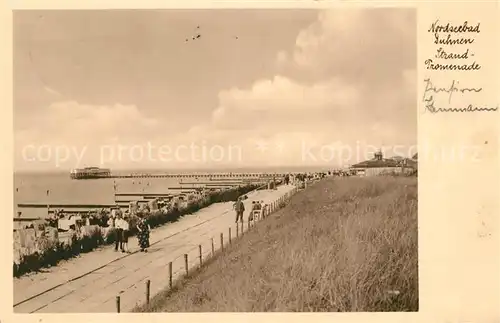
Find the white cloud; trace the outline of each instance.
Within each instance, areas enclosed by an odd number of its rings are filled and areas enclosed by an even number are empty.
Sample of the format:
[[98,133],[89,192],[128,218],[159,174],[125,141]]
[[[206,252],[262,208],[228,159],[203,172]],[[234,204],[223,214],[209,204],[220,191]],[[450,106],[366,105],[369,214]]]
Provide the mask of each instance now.
[[143,116],[136,106],[116,104],[112,106],[97,106],[81,104],[74,101],[68,101],[66,102],[59,102],[51,104],[41,116],[36,127],[34,129],[37,133],[37,138],[51,141],[55,139],[69,144],[89,140],[98,143],[103,143],[115,137],[127,137],[137,131],[141,131],[157,125],[158,121]]
[[[278,156],[266,154],[271,163],[302,164],[301,152],[303,142],[317,147],[339,141],[359,150],[366,146],[389,145],[411,145],[416,143],[416,108],[415,57],[416,53],[415,16],[412,10],[382,10],[350,9],[323,11],[317,21],[299,33],[293,53],[279,52],[275,58],[281,69],[289,72],[272,78],[258,80],[248,89],[234,88],[219,92],[219,105],[213,112],[210,127],[230,134],[233,139],[252,131],[272,144],[273,140],[278,140],[287,148]],[[352,159],[357,160],[366,157],[362,154]]]
[[296,41],[296,47],[293,54],[293,62],[311,74],[322,77],[328,77],[335,74],[340,75],[347,81],[359,82],[376,80],[380,82],[383,78],[393,76],[403,69],[414,68],[416,55],[415,15],[413,9],[345,9],[343,10],[326,10],[319,15],[318,20],[299,34]]
[[[81,104],[72,100],[66,102],[57,102],[50,105],[35,119],[30,127],[16,132],[15,143],[17,152],[16,159],[16,166],[21,168],[41,166],[26,159],[23,155],[23,149],[29,149],[31,156],[36,155],[34,147],[51,147],[52,155],[49,165],[53,168],[55,161],[55,149],[64,149],[78,151],[87,150],[84,162],[95,165],[99,160],[98,152],[103,146],[115,143],[125,144],[133,142],[138,139],[137,135],[151,134],[158,125],[158,121],[144,116],[140,112],[135,106],[116,104],[112,106],[96,106]],[[67,159],[66,164],[59,166],[77,167],[75,158]]]
[[[235,87],[220,91],[218,95],[219,103],[213,110],[211,118],[201,125],[186,125],[186,131],[173,136],[165,136],[160,123],[143,115],[137,107],[117,104],[110,106],[90,106],[73,102],[56,103],[48,107],[35,129],[16,133],[16,143],[40,142],[97,145],[108,142],[122,143],[148,141],[158,145],[188,145],[192,143],[227,146],[236,145],[243,150],[243,159],[224,163],[239,166],[274,165],[335,164],[335,161],[308,159],[304,160],[304,146],[313,146],[317,155],[321,146],[338,147],[350,146],[352,150],[368,146],[399,144],[411,145],[416,143],[416,100],[415,67],[416,43],[414,10],[405,9],[381,10],[347,9],[320,12],[316,21],[297,35],[294,49],[290,52],[281,51],[276,54],[276,61],[280,68],[280,73],[270,78],[257,80],[248,88]],[[263,154],[256,150],[255,140],[268,143],[270,149]],[[189,161],[181,161],[175,167],[197,166]],[[134,164],[120,163],[111,167],[127,167]],[[350,161],[356,161],[364,157],[350,156]],[[89,155],[89,164],[97,157]]]
[[289,128],[290,122],[299,125],[311,115],[314,121],[326,114],[341,113],[347,109],[351,109],[359,104],[360,94],[355,87],[344,84],[339,80],[334,78],[328,81],[316,83],[312,85],[306,85],[282,76],[276,76],[270,80],[262,80],[255,82],[251,89],[233,89],[219,93],[219,107],[214,110],[212,122],[218,129],[266,129]]

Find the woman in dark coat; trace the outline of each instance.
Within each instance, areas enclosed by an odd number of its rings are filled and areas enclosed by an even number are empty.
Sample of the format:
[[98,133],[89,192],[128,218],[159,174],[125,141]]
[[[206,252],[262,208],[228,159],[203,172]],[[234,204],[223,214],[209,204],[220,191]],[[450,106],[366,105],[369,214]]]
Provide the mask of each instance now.
[[150,246],[149,241],[149,237],[151,228],[150,227],[145,217],[141,217],[138,222],[137,225],[138,232],[137,234],[139,245],[141,252],[147,252],[147,248]]

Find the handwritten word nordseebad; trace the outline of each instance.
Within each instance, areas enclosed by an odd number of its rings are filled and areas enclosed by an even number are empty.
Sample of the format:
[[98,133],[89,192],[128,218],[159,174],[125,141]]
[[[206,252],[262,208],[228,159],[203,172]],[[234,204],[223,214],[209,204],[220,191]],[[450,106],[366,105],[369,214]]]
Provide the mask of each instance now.
[[431,26],[428,30],[428,32],[432,32],[437,33],[441,32],[448,33],[480,33],[480,23],[477,23],[477,24],[473,26],[469,26],[469,25],[468,21],[464,21],[463,25],[458,26],[454,26],[449,23],[445,25],[443,25],[439,24],[439,19],[437,19]]

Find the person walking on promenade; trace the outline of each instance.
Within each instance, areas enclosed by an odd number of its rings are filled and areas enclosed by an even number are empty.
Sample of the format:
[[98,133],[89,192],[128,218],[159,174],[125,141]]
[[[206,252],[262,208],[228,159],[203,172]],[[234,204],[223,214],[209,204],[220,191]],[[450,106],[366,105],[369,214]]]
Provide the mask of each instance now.
[[140,247],[141,252],[147,252],[147,248],[149,248],[150,244],[149,240],[150,232],[151,229],[145,217],[143,215],[139,220],[137,226],[138,232],[137,236],[138,236],[139,247]]
[[241,197],[240,196],[234,206],[236,213],[236,221],[235,221],[237,224],[239,219],[242,223],[243,221],[243,214],[245,210],[244,204]]
[[116,212],[115,215],[114,228],[115,226],[115,251],[118,251],[119,248],[122,252],[123,250],[123,243],[122,245],[123,239],[123,221],[121,212]]
[[289,185],[290,179],[290,175],[288,174],[286,174],[284,179],[285,185]]
[[123,219],[120,220],[120,226],[122,229],[122,238],[121,251],[124,252],[129,252],[128,243],[128,239],[130,230],[129,225],[130,227],[129,220],[129,216],[128,212],[125,212]]

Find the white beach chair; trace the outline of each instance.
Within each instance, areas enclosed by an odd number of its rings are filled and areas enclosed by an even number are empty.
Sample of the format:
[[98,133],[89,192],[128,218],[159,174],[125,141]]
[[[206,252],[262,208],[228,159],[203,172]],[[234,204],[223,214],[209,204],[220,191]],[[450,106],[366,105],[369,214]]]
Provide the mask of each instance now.
[[263,208],[259,210],[255,210],[251,211],[253,212],[253,217],[254,221],[260,220],[259,221],[263,218]]

